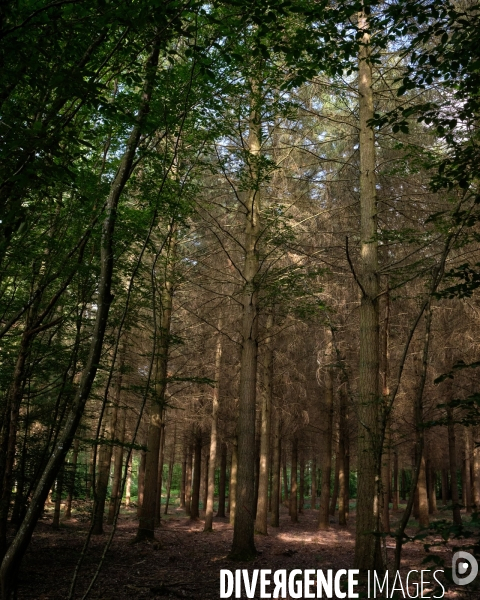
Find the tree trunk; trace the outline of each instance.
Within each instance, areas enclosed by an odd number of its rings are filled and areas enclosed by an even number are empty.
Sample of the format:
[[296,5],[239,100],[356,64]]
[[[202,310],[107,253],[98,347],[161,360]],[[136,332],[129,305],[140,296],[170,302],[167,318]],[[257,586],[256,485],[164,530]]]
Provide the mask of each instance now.
[[79,450],[79,440],[80,439],[76,438],[73,445],[73,449],[72,460],[69,464],[70,468],[70,480],[68,488],[68,493],[65,506],[64,519],[71,519],[72,503],[75,491],[75,487],[77,466]]
[[63,487],[64,473],[64,466],[59,472],[56,484],[56,493],[55,502],[54,515],[52,525],[53,529],[58,530],[60,526],[60,522],[61,506]]
[[338,458],[338,451],[337,451],[335,459],[334,485],[333,487],[332,494],[330,502],[330,508],[329,512],[330,516],[335,516],[338,498],[339,490],[339,478],[340,462]]
[[187,463],[188,443],[184,442],[183,454],[182,463],[181,477],[180,492],[180,508],[185,508],[186,498],[186,479]]
[[371,55],[368,17],[365,11],[358,15],[358,28],[362,35],[359,53],[359,104],[360,202],[360,278],[361,288],[359,370],[359,416],[361,423],[358,436],[358,460],[357,515],[354,566],[362,570],[383,570],[380,548],[379,525],[378,471],[381,448],[377,447],[378,433],[379,358],[379,284],[378,261],[375,139],[373,127],[370,123],[374,115]]
[[268,509],[268,479],[270,467],[269,453],[271,421],[272,382],[273,374],[273,354],[272,339],[271,335],[274,322],[274,316],[272,311],[268,315],[266,325],[266,336],[262,361],[263,370],[261,418],[260,436],[260,450],[258,491],[257,510],[255,528],[258,533],[266,535],[267,531]]
[[105,217],[102,227],[102,239],[100,245],[100,273],[96,303],[97,307],[95,322],[88,355],[82,376],[76,395],[62,431],[58,437],[56,447],[48,461],[34,491],[25,517],[3,559],[0,569],[0,584],[3,600],[10,597],[16,584],[16,574],[50,489],[58,473],[73,442],[74,436],[82,417],[100,362],[110,306],[112,301],[111,286],[114,262],[114,234],[119,200],[131,173],[145,118],[148,112],[155,79],[160,47],[160,36],[156,35],[152,45],[152,50],[147,60],[146,71],[141,104],[135,118],[136,122],[125,145],[126,148],[111,186],[105,209]]
[[424,453],[422,455],[420,466],[420,470],[418,478],[418,490],[419,510],[419,514],[418,518],[419,522],[419,526],[423,529],[429,527],[429,511],[427,491],[426,464]]
[[163,469],[164,465],[165,443],[166,439],[165,416],[165,410],[161,415],[162,422],[161,425],[161,430],[159,454],[158,460],[157,483],[155,502],[155,528],[161,525],[161,503],[163,483]]
[[234,525],[236,516],[237,493],[238,477],[237,479],[238,457],[238,451],[237,441],[235,437],[232,446],[231,469],[230,474],[229,497],[229,520],[231,525]]
[[273,441],[273,471],[272,494],[272,504],[271,525],[274,527],[279,527],[279,519],[281,488],[281,423],[279,411],[278,409],[275,420],[274,438]]
[[458,494],[457,465],[456,458],[456,439],[453,415],[453,409],[447,405],[447,409],[448,437],[449,459],[450,475],[450,486],[454,524],[458,525],[462,524]]
[[146,460],[146,454],[147,454],[145,450],[141,450],[140,459],[137,476],[137,516],[140,517],[143,503],[144,493],[145,476]]
[[150,422],[149,422],[143,498],[136,539],[154,539],[155,525],[160,516],[157,507],[157,497],[159,485],[158,479],[160,451],[165,395],[167,384],[167,378],[168,356],[172,310],[174,266],[176,251],[176,225],[174,221],[170,226],[167,239],[161,252],[159,261],[163,260],[164,264],[161,270],[164,276],[163,281],[158,282],[155,273],[156,269],[152,268],[152,287],[154,294],[153,301],[155,306],[155,288],[160,285],[160,303],[158,321],[155,332],[157,341],[156,348],[157,355],[155,369],[155,396],[150,411]]
[[476,512],[480,512],[480,433],[478,425],[473,431],[473,493],[473,500],[474,508]]
[[283,496],[283,500],[285,505],[289,506],[289,492],[288,475],[287,468],[286,453],[285,449],[282,454],[282,469],[283,487],[284,491]]
[[[321,490],[318,526],[319,530],[329,530],[329,511],[332,459],[333,410],[333,369],[329,363],[326,367],[325,380],[325,395],[324,408],[325,420],[324,443]],[[332,339],[330,338],[326,351],[327,361],[331,363],[333,356],[332,352],[333,348]]]
[[185,511],[187,516],[191,516],[192,485],[193,467],[193,461],[194,447],[190,441],[188,446],[187,453],[186,475],[185,498]]
[[224,441],[221,445],[221,458],[220,462],[219,485],[219,495],[218,504],[217,517],[225,518],[226,492],[227,466],[227,446]]
[[311,509],[316,510],[317,486],[317,462],[315,456],[312,461],[311,487]]
[[120,495],[121,491],[121,484],[123,472],[123,445],[125,440],[126,410],[124,407],[120,409],[120,414],[117,439],[119,443],[115,446],[114,453],[114,469],[112,487],[107,524],[113,524],[118,505],[121,503],[121,499]]
[[194,456],[193,475],[191,505],[190,510],[190,518],[193,520],[199,519],[200,514],[199,511],[200,494],[201,474],[202,450],[202,436],[200,428],[198,426],[195,437]]
[[442,468],[442,503],[445,507],[448,503],[448,492],[449,486],[448,475],[448,471],[446,468]]
[[113,450],[113,440],[114,442],[121,386],[122,375],[118,374],[116,381],[115,399],[113,405],[108,408],[105,427],[101,445],[99,450],[98,473],[95,491],[95,497],[93,515],[92,534],[97,535],[103,534],[103,520],[109,480]]
[[257,277],[259,269],[259,243],[262,233],[260,218],[260,194],[259,190],[261,175],[259,159],[261,152],[261,130],[260,113],[258,105],[259,99],[257,85],[253,83],[252,92],[248,149],[249,155],[252,160],[250,189],[246,192],[243,207],[245,211],[244,225],[245,229],[244,247],[244,264],[242,272],[244,283],[242,295],[242,345],[240,367],[239,396],[239,404],[237,426],[238,454],[236,505],[233,539],[230,558],[241,560],[250,559],[256,556],[254,537],[254,510],[255,428],[258,333],[258,288]]
[[394,450],[394,455],[393,478],[393,495],[392,493],[393,501],[393,511],[399,511],[399,489],[398,466],[398,454],[396,450]]
[[428,488],[428,494],[429,514],[433,514],[437,511],[436,500],[436,474],[430,460],[427,460],[427,466]]
[[[217,437],[219,402],[219,384],[221,372],[222,344],[222,334],[218,333],[216,344],[214,375],[214,379],[216,383],[212,397],[212,417],[208,474],[207,479],[207,496],[204,531],[211,531],[213,522],[214,499],[215,485],[215,470],[217,450]],[[217,327],[220,333],[222,324],[221,319]]]
[[301,452],[300,455],[299,465],[300,463],[299,472],[300,479],[299,488],[299,513],[302,514],[304,510],[305,496],[305,461],[303,452]]
[[467,514],[471,514],[473,506],[472,505],[472,499],[471,462],[471,433],[468,427],[465,430],[465,460],[464,464],[465,476],[465,496],[463,502],[465,505]]
[[292,441],[291,466],[291,476],[290,499],[290,515],[292,523],[298,523],[298,511],[297,488],[297,479],[298,457],[298,438],[295,436]]
[[202,498],[202,507],[205,511],[207,501],[208,485],[208,480],[209,458],[209,454],[205,453],[203,464],[203,472],[202,470],[203,475]]
[[132,466],[133,450],[130,454],[128,463],[127,468],[126,491],[125,494],[125,507],[129,507],[130,506],[131,498],[131,494],[132,472]]
[[177,426],[175,421],[174,428],[173,438],[169,466],[167,485],[165,506],[164,513],[166,516],[168,513],[168,509],[170,498],[171,492],[171,488],[173,473],[175,462],[176,438],[176,432]]

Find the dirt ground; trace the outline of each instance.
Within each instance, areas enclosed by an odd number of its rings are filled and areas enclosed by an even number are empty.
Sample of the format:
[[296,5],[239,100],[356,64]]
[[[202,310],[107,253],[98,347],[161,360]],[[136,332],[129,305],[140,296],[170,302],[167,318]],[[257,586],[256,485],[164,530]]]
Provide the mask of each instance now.
[[[89,596],[93,600],[113,600],[183,598],[207,600],[219,598],[219,575],[220,569],[301,569],[350,569],[353,565],[355,518],[351,516],[347,527],[339,527],[338,522],[332,522],[329,532],[316,531],[317,511],[307,510],[301,515],[297,524],[292,524],[286,509],[282,508],[281,523],[278,529],[269,527],[269,536],[256,536],[258,559],[248,563],[234,563],[227,558],[231,543],[233,530],[226,519],[215,519],[213,533],[203,533],[203,521],[190,521],[180,509],[174,508],[158,530],[156,543],[132,543],[136,529],[135,508],[122,512],[114,539],[98,578]],[[72,578],[88,529],[87,514],[78,513],[78,517],[63,523],[58,531],[52,530],[51,517],[47,514],[38,526],[21,569],[18,600],[58,600],[67,598]],[[81,599],[96,570],[111,528],[105,525],[106,535],[93,537],[79,575],[74,598]],[[425,553],[422,542],[414,542],[404,548],[402,571],[433,568],[429,565],[421,566]],[[387,541],[387,553],[389,561],[393,561],[393,539]],[[458,598],[458,590],[450,589],[445,598]],[[439,551],[448,563],[448,549]]]

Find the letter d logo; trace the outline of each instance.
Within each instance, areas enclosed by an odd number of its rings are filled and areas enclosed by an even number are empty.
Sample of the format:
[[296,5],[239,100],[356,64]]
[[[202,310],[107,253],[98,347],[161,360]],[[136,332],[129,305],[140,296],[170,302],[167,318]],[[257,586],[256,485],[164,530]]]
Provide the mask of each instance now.
[[[469,553],[462,551],[458,551],[453,555],[452,564],[452,580],[458,585],[467,585],[473,582],[478,573],[478,563],[474,556]],[[466,573],[470,570],[470,573]]]

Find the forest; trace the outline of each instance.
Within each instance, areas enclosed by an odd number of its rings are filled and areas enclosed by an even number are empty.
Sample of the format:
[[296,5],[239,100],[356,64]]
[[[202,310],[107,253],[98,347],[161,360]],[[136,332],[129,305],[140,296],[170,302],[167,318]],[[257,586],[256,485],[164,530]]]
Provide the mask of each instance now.
[[[480,31],[480,5],[474,0],[72,0],[5,0],[0,9],[0,600],[219,598],[219,569],[357,569],[363,586],[366,574],[443,570],[443,587],[429,583],[421,597],[477,598],[480,581],[457,586],[451,554],[461,548],[480,558]],[[406,591],[384,590],[375,597],[420,597],[408,583]]]

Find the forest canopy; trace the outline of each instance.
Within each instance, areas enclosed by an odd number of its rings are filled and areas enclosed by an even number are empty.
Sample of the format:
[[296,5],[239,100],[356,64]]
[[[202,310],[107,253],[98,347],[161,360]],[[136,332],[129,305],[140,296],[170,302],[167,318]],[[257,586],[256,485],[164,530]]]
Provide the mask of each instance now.
[[[352,532],[351,568],[383,571],[405,568],[404,546],[426,538],[426,548],[467,538],[471,552],[478,552],[480,498],[479,285],[480,10],[477,2],[450,0],[343,1],[265,0],[193,1],[26,0],[5,2],[0,9],[0,578],[2,599],[35,597],[22,590],[40,527],[47,523],[52,536],[87,519],[87,530],[75,530],[84,545],[61,598],[94,595],[119,525],[128,522],[137,547],[160,540],[168,511],[211,532],[222,524],[228,532],[228,561],[256,560],[259,537],[283,530],[285,519],[325,536],[332,527]],[[104,539],[97,569],[82,574],[96,539]]]

